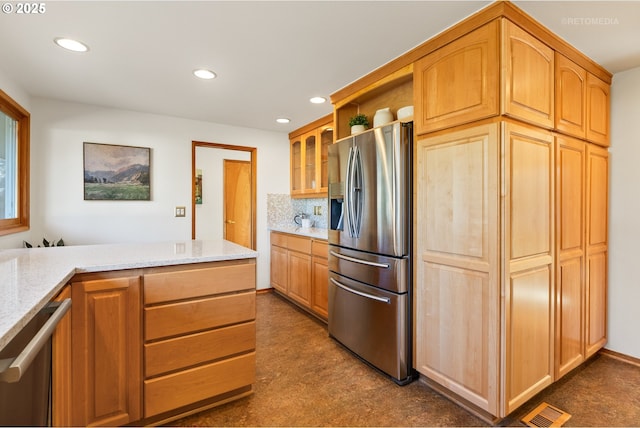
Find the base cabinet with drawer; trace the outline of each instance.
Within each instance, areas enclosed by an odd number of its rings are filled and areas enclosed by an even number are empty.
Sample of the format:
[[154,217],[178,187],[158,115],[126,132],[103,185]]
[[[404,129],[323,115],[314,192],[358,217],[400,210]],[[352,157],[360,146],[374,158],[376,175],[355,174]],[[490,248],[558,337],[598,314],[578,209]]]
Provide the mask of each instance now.
[[[54,383],[55,425],[90,426],[157,425],[252,394],[255,381],[256,313],[255,297],[256,275],[255,259],[242,259],[97,273],[78,274],[69,282],[73,301],[70,345],[57,351],[55,376],[65,376]],[[64,379],[72,379],[70,391],[60,388]],[[62,369],[72,367],[72,375],[66,375]]]
[[328,305],[328,269],[327,265],[328,253],[328,246],[327,241],[303,236],[271,231],[271,284],[277,292],[299,306],[326,321],[328,315],[327,311]]

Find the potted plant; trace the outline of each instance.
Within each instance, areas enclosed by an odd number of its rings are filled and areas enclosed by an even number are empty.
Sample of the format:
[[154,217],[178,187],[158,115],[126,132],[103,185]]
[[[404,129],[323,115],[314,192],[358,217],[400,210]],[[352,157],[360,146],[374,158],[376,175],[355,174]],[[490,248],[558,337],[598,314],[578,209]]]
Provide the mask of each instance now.
[[351,128],[351,135],[356,134],[362,132],[368,128],[369,123],[366,115],[362,114],[357,114],[349,119],[349,123],[348,123]]

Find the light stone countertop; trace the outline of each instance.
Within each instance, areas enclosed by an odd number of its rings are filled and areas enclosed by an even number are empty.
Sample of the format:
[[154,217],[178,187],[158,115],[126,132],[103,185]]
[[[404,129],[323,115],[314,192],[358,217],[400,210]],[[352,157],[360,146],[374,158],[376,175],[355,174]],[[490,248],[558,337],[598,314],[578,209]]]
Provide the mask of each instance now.
[[327,240],[328,238],[328,229],[324,228],[303,228],[299,226],[293,226],[286,225],[282,226],[269,227],[269,230],[273,231],[286,233],[309,237],[311,238]]
[[256,258],[259,253],[226,240],[195,240],[157,243],[127,244],[114,244],[4,250],[0,250],[0,350],[49,302],[76,273],[97,272],[227,260]]

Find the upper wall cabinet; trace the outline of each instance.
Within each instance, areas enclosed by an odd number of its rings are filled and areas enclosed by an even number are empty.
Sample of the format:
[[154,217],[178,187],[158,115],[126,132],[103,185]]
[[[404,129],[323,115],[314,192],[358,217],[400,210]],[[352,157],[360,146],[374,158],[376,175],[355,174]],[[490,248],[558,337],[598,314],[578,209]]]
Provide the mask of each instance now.
[[590,73],[561,54],[556,53],[555,81],[556,89],[556,106],[555,127],[558,131],[569,135],[588,140],[602,146],[609,146],[609,123],[610,85]]
[[328,148],[333,142],[333,115],[328,115],[289,134],[291,150],[291,197],[320,197],[327,194],[328,178],[327,174]]
[[518,118],[524,121],[547,128],[552,128],[554,124],[554,51],[543,43],[507,19],[496,19],[418,60],[413,68],[416,92],[416,131],[420,134],[454,126],[501,114]]
[[545,128],[552,128],[554,124],[554,51],[530,34],[508,20],[502,19],[502,52],[503,80],[502,113]]
[[414,66],[414,81],[416,98],[414,114],[415,129],[419,134],[477,120],[498,114],[499,38],[499,22],[496,20],[470,33],[435,51],[416,62]]

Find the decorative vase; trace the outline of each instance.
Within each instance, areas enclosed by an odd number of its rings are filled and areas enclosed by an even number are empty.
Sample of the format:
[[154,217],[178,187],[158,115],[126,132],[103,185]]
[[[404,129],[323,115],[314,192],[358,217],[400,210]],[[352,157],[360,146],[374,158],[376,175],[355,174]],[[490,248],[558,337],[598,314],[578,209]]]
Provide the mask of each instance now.
[[375,127],[380,126],[393,121],[393,115],[390,111],[390,108],[384,108],[376,111],[376,112],[373,119],[373,126]]
[[354,125],[352,126],[351,127],[351,135],[353,135],[365,131],[366,129],[365,125]]

